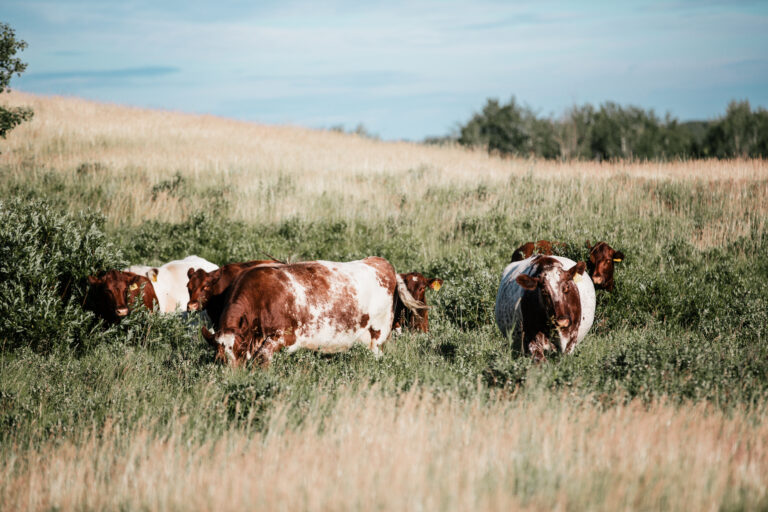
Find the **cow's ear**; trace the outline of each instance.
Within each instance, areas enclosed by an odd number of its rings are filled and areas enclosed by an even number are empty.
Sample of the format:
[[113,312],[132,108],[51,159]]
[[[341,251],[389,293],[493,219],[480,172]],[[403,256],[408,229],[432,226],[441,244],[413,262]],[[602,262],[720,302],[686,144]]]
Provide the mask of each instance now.
[[623,253],[620,251],[615,251],[613,257],[613,261],[615,262],[619,262],[623,261],[624,257],[625,257]]
[[101,282],[100,278],[96,277],[98,276],[89,275],[87,278],[89,284],[91,285],[95,285]]
[[540,282],[538,278],[532,277],[526,274],[520,274],[516,279],[517,284],[523,288],[527,290],[535,290],[538,286]]
[[429,287],[433,289],[434,291],[438,291],[441,287],[443,283],[443,280],[439,278],[434,278],[429,280]]
[[157,268],[153,268],[148,271],[147,270],[146,276],[153,282],[157,282],[158,270]]
[[586,269],[586,263],[580,260],[575,266],[568,270],[568,279],[572,279],[577,282],[579,281],[581,277],[584,273]]
[[191,267],[188,270],[187,274],[188,278],[191,278],[195,273],[195,269]]
[[591,250],[593,247],[589,240],[587,240],[586,243],[586,248],[589,250]]

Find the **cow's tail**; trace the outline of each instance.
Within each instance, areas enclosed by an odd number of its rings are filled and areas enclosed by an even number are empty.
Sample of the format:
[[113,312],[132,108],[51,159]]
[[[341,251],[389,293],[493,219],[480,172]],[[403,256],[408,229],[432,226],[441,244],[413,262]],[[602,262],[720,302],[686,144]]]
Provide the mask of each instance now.
[[397,293],[400,300],[408,309],[417,314],[424,310],[430,309],[428,305],[414,298],[408,290],[406,285],[402,277],[396,273],[397,285]]

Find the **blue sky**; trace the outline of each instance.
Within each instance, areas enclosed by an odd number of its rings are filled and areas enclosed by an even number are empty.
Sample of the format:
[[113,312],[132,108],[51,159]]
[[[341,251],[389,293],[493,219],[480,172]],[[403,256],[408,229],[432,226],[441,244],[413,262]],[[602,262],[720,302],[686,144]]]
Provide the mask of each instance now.
[[219,115],[253,121],[323,127],[343,124],[350,129],[359,123],[386,139],[415,139],[448,133],[482,107],[489,96],[507,100],[511,95],[545,115],[558,115],[575,103],[612,101],[638,105],[684,119],[710,119],[724,112],[729,99],[749,99],[753,105],[768,106],[768,1],[587,2],[417,1],[364,2],[360,1],[219,1],[1,0],[0,21],[9,23],[30,46],[21,55],[29,65],[25,74],[12,80],[12,88],[37,93],[70,95],[123,104]]

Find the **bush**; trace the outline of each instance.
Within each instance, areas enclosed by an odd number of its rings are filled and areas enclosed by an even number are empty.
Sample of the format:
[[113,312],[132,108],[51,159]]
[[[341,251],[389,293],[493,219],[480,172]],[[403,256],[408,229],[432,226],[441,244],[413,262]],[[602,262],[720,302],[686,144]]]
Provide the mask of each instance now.
[[93,213],[67,214],[59,212],[42,200],[0,202],[0,339],[8,347],[28,346],[38,351],[76,343],[85,329],[92,323],[90,314],[82,310],[86,277],[103,269],[120,267],[123,263],[117,250],[109,243],[103,230],[104,217]]

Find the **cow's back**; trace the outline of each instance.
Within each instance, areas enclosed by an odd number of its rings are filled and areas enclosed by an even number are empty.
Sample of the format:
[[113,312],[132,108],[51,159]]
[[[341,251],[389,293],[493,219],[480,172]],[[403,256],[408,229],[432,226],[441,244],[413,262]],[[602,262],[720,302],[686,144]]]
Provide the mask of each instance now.
[[537,269],[533,263],[534,257],[530,257],[525,259],[512,262],[503,270],[495,305],[495,315],[497,324],[503,336],[508,337],[512,332],[517,337],[521,324],[522,317],[521,308],[521,302],[526,290],[516,282],[516,278],[522,274],[533,275]]

